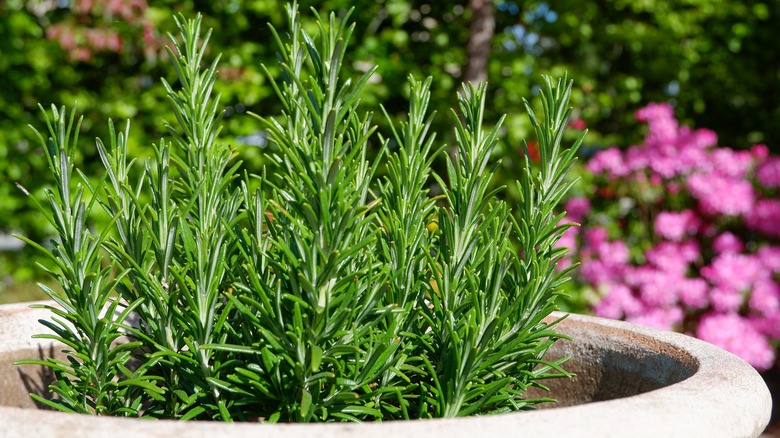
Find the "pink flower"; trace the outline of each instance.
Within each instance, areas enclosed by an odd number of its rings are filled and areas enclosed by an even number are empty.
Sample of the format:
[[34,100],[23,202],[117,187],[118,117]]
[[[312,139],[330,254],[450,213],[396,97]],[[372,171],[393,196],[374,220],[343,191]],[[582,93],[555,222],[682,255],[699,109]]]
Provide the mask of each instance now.
[[711,166],[720,174],[732,178],[743,179],[753,164],[753,157],[749,151],[735,151],[729,148],[722,147],[716,149],[711,152]]
[[627,168],[622,155],[619,149],[615,147],[611,147],[597,153],[594,157],[590,159],[587,165],[588,170],[595,174],[605,174],[613,178],[627,176],[629,173],[629,169]]
[[580,118],[574,118],[569,122],[569,126],[574,129],[577,130],[583,130],[587,128],[587,125],[584,119]]
[[766,145],[762,144],[756,144],[751,147],[751,154],[758,160],[763,160],[769,156],[769,151]]
[[565,256],[559,260],[556,264],[556,270],[560,272],[570,268],[574,265],[574,263],[573,259],[569,256]]
[[756,282],[751,292],[748,303],[751,308],[760,312],[765,315],[769,315],[780,311],[780,286],[775,282],[770,279],[764,279]]
[[717,254],[733,253],[738,253],[743,251],[744,247],[743,243],[737,236],[732,233],[727,231],[718,236],[713,242],[713,248]]
[[730,313],[726,314],[709,314],[702,317],[696,331],[696,337],[725,349],[737,355],[760,371],[768,369],[773,365],[775,354],[767,339],[749,321],[736,314]]
[[655,219],[654,228],[656,234],[669,240],[675,241],[679,241],[688,234],[695,234],[698,229],[700,221],[696,215],[692,210],[684,210],[680,212],[660,212]]
[[709,299],[708,295],[709,291],[709,288],[706,282],[700,278],[691,278],[683,281],[679,289],[679,293],[680,301],[685,305],[694,309],[701,309],[707,306]]
[[583,260],[579,270],[582,277],[589,283],[593,285],[600,285],[619,282],[622,277],[620,271],[613,266],[604,261],[597,259],[593,259],[591,260]]
[[[557,268],[560,271],[568,268],[573,265],[572,255],[572,251],[577,248],[577,239],[579,232],[579,227],[569,227],[555,245],[556,248],[566,248],[570,250],[563,258],[558,261]],[[564,218],[561,223],[569,222]]]
[[649,130],[646,141],[662,142],[676,138],[678,125],[673,113],[673,109],[669,104],[663,103],[651,103],[636,112],[635,117],[638,121],[646,121],[648,125]]
[[608,241],[608,231],[605,227],[596,226],[584,229],[584,240],[587,245],[592,248],[597,248],[600,244]]
[[748,290],[759,279],[766,277],[767,273],[763,268],[761,261],[755,256],[742,254],[726,253],[717,256],[713,259],[710,265],[703,267],[700,271],[701,275],[717,287],[728,291],[739,292]]
[[556,271],[561,272],[571,268],[575,265],[575,262],[572,256],[568,255],[563,257],[558,260],[555,266],[556,267]]
[[612,242],[603,242],[598,245],[596,249],[596,252],[599,258],[609,266],[617,268],[622,268],[622,266],[628,263],[630,254],[627,246],[621,241],[616,241]]
[[630,287],[637,288],[646,283],[652,280],[653,276],[656,275],[657,270],[655,267],[648,265],[642,265],[638,266],[631,266],[626,268],[625,274],[624,283]]
[[589,199],[585,197],[579,196],[581,197],[573,197],[568,200],[565,205],[565,209],[567,217],[572,221],[577,222],[581,222],[584,217],[589,213],[591,206]]
[[709,148],[717,145],[717,134],[713,131],[705,128],[701,128],[694,131],[691,140],[690,138],[690,143],[693,147],[701,149]]
[[754,208],[745,214],[745,224],[752,229],[773,237],[780,237],[780,201],[771,199],[764,199],[757,202]]
[[773,156],[767,158],[764,162],[759,165],[756,171],[756,178],[764,187],[775,188],[780,187],[780,157]]
[[727,289],[716,287],[710,290],[710,299],[713,309],[719,312],[737,312],[743,303],[743,297],[738,291],[731,289]]
[[695,240],[687,240],[676,245],[680,252],[680,257],[684,260],[689,263],[693,263],[701,258],[701,251],[698,242]]
[[624,159],[626,167],[633,172],[638,172],[646,169],[650,162],[650,158],[646,147],[637,146],[633,146],[625,151],[625,157]]
[[700,257],[699,248],[695,241],[689,241],[684,243],[670,242],[662,242],[649,250],[645,254],[647,261],[654,266],[665,271],[683,274],[688,270],[688,265]]
[[702,211],[710,215],[716,215],[720,214],[734,216],[749,213],[753,207],[755,200],[755,195],[752,185],[749,181],[727,177],[716,172],[710,173],[698,173],[690,176],[687,181],[687,187],[693,196],[698,199]]
[[626,320],[632,323],[664,330],[671,330],[682,322],[685,313],[678,307],[671,307],[669,308],[651,308],[641,314],[631,317],[627,317]]
[[[638,174],[650,169],[649,180],[656,185],[660,184],[662,179],[667,179],[701,170],[710,170],[721,167],[732,173],[742,171],[745,161],[739,153],[720,152],[721,157],[711,157],[708,148],[716,144],[717,138],[714,132],[704,129],[693,131],[687,127],[679,127],[671,107],[667,104],[652,103],[636,112],[636,120],[647,121],[648,131],[643,144],[629,147],[623,154],[616,148],[604,149],[588,163],[588,169],[597,174],[605,174],[613,179],[627,176],[633,172]],[[739,155],[739,160],[730,160],[730,155]],[[748,165],[751,161],[751,154],[746,154]],[[727,166],[720,166],[720,161],[725,161]]]
[[674,115],[673,108],[667,103],[649,103],[649,104],[635,112],[635,119],[638,121],[674,120]]
[[[683,163],[675,157],[677,151],[671,150],[667,150],[646,159],[650,169],[654,173],[653,176],[659,175],[668,179],[673,177],[684,170],[681,165]],[[653,155],[648,151],[644,151],[647,155]]]
[[681,284],[683,280],[680,276],[669,272],[659,271],[655,271],[652,275],[648,276],[645,282],[639,288],[639,293],[642,301],[652,307],[665,307],[675,303],[678,298],[678,288]]
[[609,284],[604,286],[606,290],[606,294],[596,306],[594,310],[596,315],[602,317],[615,319],[619,319],[627,315],[637,314],[643,311],[644,307],[640,300],[636,298],[628,287],[620,284]]
[[780,312],[775,312],[767,315],[754,315],[750,316],[750,321],[752,324],[758,331],[771,339],[780,339]]
[[780,247],[767,245],[760,248],[759,249],[756,254],[759,259],[764,267],[769,270],[775,273],[780,272]]

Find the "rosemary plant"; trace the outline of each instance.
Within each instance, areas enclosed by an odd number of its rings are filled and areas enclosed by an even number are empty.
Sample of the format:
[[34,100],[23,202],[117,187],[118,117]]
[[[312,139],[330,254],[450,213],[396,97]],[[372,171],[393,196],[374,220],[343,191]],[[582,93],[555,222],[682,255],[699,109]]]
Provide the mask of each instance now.
[[[582,138],[566,150],[560,144],[570,113],[568,106],[571,82],[544,78],[541,119],[526,105],[540,146],[541,166],[537,169],[527,159],[518,181],[522,203],[511,207],[496,196],[503,188],[492,188],[493,157],[501,122],[488,131],[483,126],[485,86],[464,86],[452,115],[457,153],[449,157],[430,128],[433,115],[428,112],[431,82],[410,78],[410,105],[406,121],[390,121],[390,137],[376,134],[371,115],[361,110],[361,94],[374,69],[353,81],[342,65],[353,27],[346,18],[316,16],[317,30],[312,36],[303,30],[296,3],[287,6],[289,33],[283,37],[273,29],[282,77],[270,77],[282,107],[281,114],[268,118],[256,116],[274,146],[262,174],[240,176],[234,150],[219,140],[221,113],[214,87],[219,57],[206,64],[208,34],[201,36],[200,19],[177,18],[179,33],[170,52],[179,85],[163,83],[177,119],[141,167],[127,156],[128,125],[119,133],[110,121],[108,142],[96,141],[105,171],[97,185],[71,165],[81,123],[64,109],[45,112],[49,139],[37,131],[56,183],[39,208],[58,234],[47,247],[28,240],[51,260],[63,291],[43,288],[56,303],[41,305],[51,311],[51,320],[41,322],[53,333],[38,335],[64,343],[63,357],[24,361],[54,369],[53,399],[34,398],[64,412],[183,419],[291,421],[358,421],[463,416],[521,410],[548,399],[526,399],[529,386],[543,386],[543,379],[568,375],[558,362],[545,361],[544,354],[560,336],[548,319],[566,275],[555,268],[564,251],[553,246],[567,227],[553,211],[570,185],[565,178]],[[88,218],[96,208],[111,216],[107,227],[95,231]],[[446,160],[446,174],[436,175],[430,164],[442,154]],[[428,187],[437,182],[443,195],[431,198]]]

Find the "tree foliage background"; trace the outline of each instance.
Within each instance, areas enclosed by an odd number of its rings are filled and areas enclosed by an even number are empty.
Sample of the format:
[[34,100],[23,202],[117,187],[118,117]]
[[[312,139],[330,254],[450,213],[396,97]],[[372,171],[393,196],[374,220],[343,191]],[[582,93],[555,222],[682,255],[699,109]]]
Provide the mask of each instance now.
[[[683,121],[716,129],[723,144],[741,147],[762,141],[777,153],[780,145],[780,51],[774,50],[774,30],[780,22],[780,2],[756,0],[561,0],[557,1],[413,0],[301,0],[302,9],[313,7],[321,11],[345,11],[354,5],[355,37],[348,62],[358,74],[373,64],[380,66],[363,100],[381,126],[380,101],[392,115],[406,111],[406,75],[434,76],[432,100],[439,126],[452,125],[446,110],[452,106],[469,62],[468,46],[474,17],[484,20],[486,11],[493,27],[485,72],[490,84],[488,124],[508,112],[499,153],[502,160],[501,174],[513,179],[521,152],[520,139],[531,132],[522,113],[521,97],[532,95],[542,73],[559,75],[566,71],[575,79],[574,114],[590,128],[589,149],[638,141],[642,134],[626,129],[636,109],[651,101],[670,101]],[[223,54],[219,88],[226,111],[225,140],[239,148],[248,168],[256,171],[262,162],[263,135],[245,113],[273,114],[278,110],[266,99],[272,92],[259,67],[262,62],[274,68],[274,52],[266,22],[284,30],[282,1],[267,0],[101,0],[0,0],[0,187],[0,236],[18,232],[40,241],[49,234],[13,183],[17,182],[38,194],[46,182],[43,152],[35,149],[27,124],[41,125],[37,104],[76,105],[85,118],[79,158],[88,166],[97,159],[93,138],[105,135],[107,118],[132,120],[131,148],[138,156],[146,154],[163,133],[163,120],[172,120],[158,78],[173,76],[165,51],[166,33],[174,29],[173,13],[204,14],[204,26],[214,28],[211,44],[213,52]],[[35,276],[24,251],[0,252],[0,276],[6,283]]]

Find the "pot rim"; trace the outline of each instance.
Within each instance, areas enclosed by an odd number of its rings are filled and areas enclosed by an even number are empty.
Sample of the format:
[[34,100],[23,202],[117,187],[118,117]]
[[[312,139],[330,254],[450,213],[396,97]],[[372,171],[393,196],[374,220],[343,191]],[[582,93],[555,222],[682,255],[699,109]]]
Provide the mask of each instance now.
[[[664,351],[678,351],[695,361],[691,377],[659,389],[628,397],[578,405],[487,416],[444,419],[376,422],[372,423],[266,424],[203,422],[183,422],[172,420],[139,420],[114,417],[95,417],[0,405],[0,422],[8,435],[81,436],[85,433],[95,436],[169,436],[186,433],[188,437],[229,436],[239,438],[262,434],[267,437],[339,437],[349,434],[369,435],[378,438],[394,436],[426,436],[467,437],[504,436],[515,431],[531,437],[563,432],[568,436],[691,436],[693,431],[695,436],[758,436],[768,423],[772,404],[769,390],[756,370],[735,355],[706,342],[684,335],[591,316],[571,314],[556,327],[558,331],[573,337],[576,344],[578,330],[584,333],[598,332],[601,339],[627,343],[641,349],[646,347],[638,339],[652,339],[654,345]],[[30,303],[0,304],[0,354],[15,350],[32,349],[51,345],[49,340],[30,339],[30,335],[41,330],[37,320],[48,315],[46,310],[29,308]],[[550,318],[558,318],[564,314],[556,312]]]

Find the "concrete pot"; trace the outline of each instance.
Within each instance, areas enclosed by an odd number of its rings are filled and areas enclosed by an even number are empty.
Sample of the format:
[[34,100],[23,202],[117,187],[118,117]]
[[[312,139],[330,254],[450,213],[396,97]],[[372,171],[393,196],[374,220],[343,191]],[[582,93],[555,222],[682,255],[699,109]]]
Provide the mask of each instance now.
[[759,436],[768,422],[772,406],[769,391],[758,373],[738,357],[714,346],[687,336],[635,326],[627,323],[571,314],[557,329],[574,340],[557,342],[549,353],[550,357],[571,356],[567,369],[578,374],[576,378],[550,380],[551,396],[560,401],[538,410],[500,415],[439,420],[401,421],[360,424],[337,423],[313,425],[289,424],[231,424],[204,422],[151,421],[75,415],[39,410],[27,394],[32,391],[42,393],[50,376],[39,367],[16,367],[11,364],[15,360],[51,354],[59,348],[48,342],[40,342],[29,338],[44,329],[36,320],[49,317],[48,312],[32,309],[23,303],[0,306],[0,436],[74,437],[92,436],[175,437],[330,437],[350,436],[379,438],[392,436],[419,437],[564,436],[733,437]]

